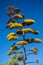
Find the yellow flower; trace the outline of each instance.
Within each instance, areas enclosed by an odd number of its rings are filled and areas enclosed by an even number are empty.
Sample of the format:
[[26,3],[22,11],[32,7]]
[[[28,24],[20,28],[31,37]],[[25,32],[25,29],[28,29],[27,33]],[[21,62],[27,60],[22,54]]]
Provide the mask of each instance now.
[[16,14],[12,17],[15,18],[20,18],[21,19],[25,17],[21,14]]
[[22,32],[27,33],[33,33],[33,30],[30,28],[25,28],[21,30],[17,30],[17,32],[15,33],[22,35],[24,33]]
[[7,14],[8,15],[10,16],[12,13],[11,11],[8,11]]
[[34,24],[35,21],[32,19],[25,19],[23,23],[21,24],[25,25],[29,25]]
[[11,49],[8,53],[8,55],[12,54],[12,50]]
[[26,22],[30,22],[34,23],[35,21],[32,19],[27,19],[23,21]]
[[31,32],[32,34],[33,30],[30,28],[26,28],[21,30],[26,33]]
[[35,38],[34,41],[35,42],[41,43],[43,41],[38,38]]
[[5,28],[8,28],[13,24],[15,23],[11,22],[5,26],[7,27]]
[[11,5],[9,7],[8,5],[8,10],[13,10],[15,7]]
[[20,9],[19,8],[15,8],[15,10],[14,11],[18,13],[19,11],[20,13]]
[[39,31],[35,30],[33,30],[34,35],[35,34],[39,34]]
[[26,41],[18,41],[17,44],[20,44],[25,45],[29,43]]
[[10,29],[15,28],[15,25],[13,24],[9,27]]
[[6,36],[8,37],[6,38],[9,38],[11,36],[16,36],[14,32],[12,32]]
[[19,49],[18,46],[14,46],[9,49],[11,50],[18,50]]
[[38,50],[37,48],[33,48],[30,50],[34,53],[32,54],[37,54]]
[[11,36],[7,39],[10,40],[15,40],[19,37],[15,36]]
[[22,27],[22,24],[18,23],[15,23],[15,26],[20,27]]
[[22,27],[22,24],[18,23],[13,23],[10,27],[10,28],[21,27]]
[[7,25],[10,26],[15,23],[11,22]]

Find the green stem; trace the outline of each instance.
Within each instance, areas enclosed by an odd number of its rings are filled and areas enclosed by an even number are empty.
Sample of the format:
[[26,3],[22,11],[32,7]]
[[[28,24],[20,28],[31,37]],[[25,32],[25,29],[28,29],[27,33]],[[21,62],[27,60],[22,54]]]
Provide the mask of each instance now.
[[24,65],[26,65],[26,52],[25,45],[23,45],[24,53],[24,57],[23,61]]
[[[24,44],[23,46],[24,52],[24,56],[23,61],[24,65],[26,65],[26,48]],[[23,36],[23,40],[25,40],[25,33]]]

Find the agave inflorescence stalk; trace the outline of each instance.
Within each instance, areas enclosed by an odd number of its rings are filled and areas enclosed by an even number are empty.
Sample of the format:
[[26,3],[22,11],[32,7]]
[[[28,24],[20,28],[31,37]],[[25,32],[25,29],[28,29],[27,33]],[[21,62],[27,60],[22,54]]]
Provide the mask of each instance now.
[[[18,29],[14,31],[16,31],[16,33],[12,32],[11,33],[7,35],[7,39],[10,40],[17,40],[17,41],[14,42],[17,44],[15,44],[11,47],[9,53],[8,51],[8,55],[14,54],[13,58],[17,58],[16,59],[14,62],[16,63],[18,60],[19,63],[19,61],[23,61],[23,65],[27,65],[26,64],[27,57],[26,50],[26,45],[33,43],[37,42],[35,43],[41,43],[42,41],[38,38],[27,38],[29,39],[25,38],[25,35],[28,33],[36,34],[39,34],[39,31],[37,30],[32,29],[28,27],[29,28],[25,28],[25,26],[29,26],[35,23],[35,20],[31,19],[25,19],[25,18],[24,14],[22,14],[20,13],[20,9],[13,6],[9,6],[8,9],[7,15],[10,16],[11,16],[7,23],[6,28],[13,29],[17,28]],[[33,48],[29,50],[33,53],[31,54],[37,54],[38,53],[38,49],[37,48]],[[21,40],[21,39],[18,41],[17,39],[19,39],[19,36],[18,35],[20,35],[24,38]],[[27,62],[28,63],[36,63],[34,62],[38,63],[38,59],[35,60],[37,61],[31,62]],[[19,19],[23,19],[23,22],[20,22]],[[15,56],[16,54],[20,54],[17,56]],[[23,50],[20,49],[22,48]],[[20,47],[21,45],[22,47]],[[20,52],[22,51],[22,53]],[[23,29],[23,27],[24,27],[24,28]],[[28,35],[28,37],[29,37],[29,36]],[[17,35],[16,35],[16,34],[17,34]],[[16,61],[16,60],[17,60],[17,61]]]

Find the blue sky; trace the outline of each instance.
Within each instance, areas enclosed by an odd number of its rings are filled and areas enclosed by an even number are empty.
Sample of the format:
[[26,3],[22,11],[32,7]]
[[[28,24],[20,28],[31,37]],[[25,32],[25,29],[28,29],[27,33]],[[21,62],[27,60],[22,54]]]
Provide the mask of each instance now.
[[[42,43],[40,44],[35,44],[37,43],[30,45],[26,47],[29,48],[29,49],[33,47],[37,47],[39,49],[38,54],[39,55],[31,55],[28,57],[28,61],[34,60],[35,58],[39,58],[40,62],[38,65],[43,65],[43,0],[0,0],[0,63],[6,63],[10,58],[11,57],[7,55],[7,53],[9,50],[14,41],[13,42],[11,41],[9,42],[6,37],[6,35],[12,31],[13,31],[15,30],[10,30],[5,28],[8,18],[7,14],[6,16],[7,6],[12,5],[17,7],[21,9],[21,13],[24,13],[25,17],[26,18],[30,18],[35,20],[35,24],[31,25],[30,28],[35,29],[40,31],[40,34],[38,35],[28,34],[28,37],[26,34],[27,39],[29,37],[31,37],[29,38],[34,37],[32,38],[37,37],[41,39],[42,39]],[[36,62],[35,65],[37,65]],[[33,63],[32,65],[34,65]],[[30,63],[30,65],[31,65],[31,64]]]

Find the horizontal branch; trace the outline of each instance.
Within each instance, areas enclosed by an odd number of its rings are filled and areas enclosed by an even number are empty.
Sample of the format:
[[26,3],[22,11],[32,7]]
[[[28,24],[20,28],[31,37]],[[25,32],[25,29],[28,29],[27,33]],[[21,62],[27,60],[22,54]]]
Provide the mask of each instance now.
[[32,63],[36,63],[34,62],[28,62],[25,64]]
[[29,53],[25,55],[30,55],[34,53]]

